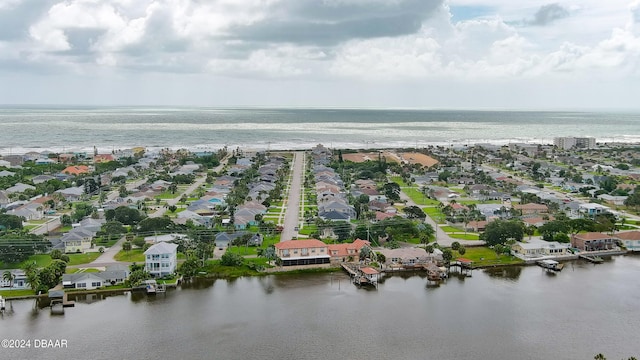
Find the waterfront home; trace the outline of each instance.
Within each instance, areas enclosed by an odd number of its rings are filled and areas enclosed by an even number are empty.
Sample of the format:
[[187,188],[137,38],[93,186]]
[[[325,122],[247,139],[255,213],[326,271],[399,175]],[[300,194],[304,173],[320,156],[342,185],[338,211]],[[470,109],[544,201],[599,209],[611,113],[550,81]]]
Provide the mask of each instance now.
[[0,190],[0,208],[4,208],[5,207],[11,202],[5,191]]
[[95,273],[89,273],[83,272],[71,274],[64,274],[62,280],[62,284],[64,288],[71,288],[91,290],[102,287],[116,285],[124,283],[124,282],[128,276],[128,270],[121,269],[117,270],[109,268],[108,270]]
[[4,270],[0,272],[3,273],[6,271],[9,271],[12,277],[12,281],[5,280],[3,276],[0,276],[0,288],[25,289],[30,289],[30,286],[27,280],[26,274],[23,270],[19,269],[14,269],[12,270]]
[[533,258],[545,256],[558,256],[567,255],[571,245],[567,243],[540,241],[531,241],[526,243],[522,242],[517,242],[511,246],[511,254],[524,258],[528,257]]
[[331,244],[328,245],[328,252],[331,257],[331,263],[338,263],[355,261],[359,261],[361,251],[363,247],[370,247],[370,242],[365,240],[357,239],[351,243]]
[[280,260],[283,266],[320,264],[328,264],[330,261],[330,257],[327,244],[317,239],[308,239],[304,240],[293,240],[275,243],[276,255]]
[[589,251],[610,250],[615,249],[617,239],[613,236],[606,234],[598,232],[590,232],[577,234],[571,236],[571,245],[576,248],[582,251]]
[[627,250],[632,251],[640,251],[640,231],[636,230],[632,231],[622,232],[616,234],[615,237],[620,240],[622,244]]
[[382,249],[378,251],[385,256],[385,261],[384,265],[392,267],[412,267],[438,261],[439,254],[436,253],[430,254],[423,249],[412,247],[407,248],[389,249]]
[[144,252],[145,258],[145,270],[155,277],[159,277],[172,274],[175,272],[177,263],[177,249],[178,245],[165,242],[161,242],[152,246]]

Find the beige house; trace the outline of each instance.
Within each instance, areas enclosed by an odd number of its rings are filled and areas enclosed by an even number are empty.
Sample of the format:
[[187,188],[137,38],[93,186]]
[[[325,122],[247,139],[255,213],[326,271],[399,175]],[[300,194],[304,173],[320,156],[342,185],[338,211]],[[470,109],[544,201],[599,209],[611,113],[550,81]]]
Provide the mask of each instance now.
[[293,240],[275,243],[276,255],[283,266],[305,265],[322,264],[329,264],[331,256],[329,254],[328,245],[317,239],[307,239],[303,240]]
[[557,256],[567,255],[571,245],[567,243],[537,241],[527,243],[517,242],[511,246],[512,254],[521,256],[522,257],[528,257]]
[[573,235],[571,238],[571,245],[583,251],[588,251],[611,250],[615,248],[617,239],[613,236],[602,233],[596,232],[590,232],[588,233],[584,233]]

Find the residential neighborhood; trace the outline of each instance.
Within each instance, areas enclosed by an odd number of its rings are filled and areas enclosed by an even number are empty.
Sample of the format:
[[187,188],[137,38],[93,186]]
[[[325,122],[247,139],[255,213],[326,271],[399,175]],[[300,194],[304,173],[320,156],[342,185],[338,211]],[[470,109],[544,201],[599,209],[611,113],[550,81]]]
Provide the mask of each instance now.
[[[246,274],[270,273],[303,268],[338,268],[345,265],[354,272],[370,267],[378,272],[428,271],[461,261],[476,267],[532,264],[542,260],[572,261],[585,254],[611,256],[640,250],[640,195],[635,191],[640,178],[640,156],[635,145],[596,143],[588,139],[561,139],[552,145],[526,144],[460,146],[370,151],[328,148],[320,143],[307,151],[251,152],[225,148],[215,152],[193,152],[185,149],[150,152],[141,147],[104,153],[32,153],[0,159],[0,262],[5,274],[0,287],[5,290],[87,289],[130,287],[154,278],[176,285],[183,277],[223,275],[231,268],[243,268]],[[293,196],[301,198],[293,215],[287,215]],[[293,165],[300,160],[304,171],[294,176]],[[358,275],[373,282],[371,269]],[[301,183],[299,193],[291,194],[293,182]],[[283,231],[294,234],[291,240],[279,237]],[[54,279],[44,277],[47,270],[57,272]],[[284,219],[294,215],[292,226]]]

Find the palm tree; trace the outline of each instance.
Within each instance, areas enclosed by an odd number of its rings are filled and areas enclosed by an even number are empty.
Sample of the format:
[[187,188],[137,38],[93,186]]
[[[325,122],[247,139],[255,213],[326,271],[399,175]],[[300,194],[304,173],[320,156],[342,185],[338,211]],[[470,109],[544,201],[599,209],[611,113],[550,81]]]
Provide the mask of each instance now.
[[25,272],[27,282],[34,291],[36,291],[40,284],[39,279],[39,270],[35,262],[31,262],[26,264],[23,268]]
[[3,272],[3,280],[9,283],[10,285],[10,290],[13,286],[13,282],[15,278],[15,276],[8,270],[7,270]]

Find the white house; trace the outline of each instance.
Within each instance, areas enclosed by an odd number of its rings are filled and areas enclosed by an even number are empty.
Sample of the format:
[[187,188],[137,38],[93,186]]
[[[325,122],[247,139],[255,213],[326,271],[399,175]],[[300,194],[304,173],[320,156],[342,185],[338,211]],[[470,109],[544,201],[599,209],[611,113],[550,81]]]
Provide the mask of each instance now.
[[176,269],[177,259],[177,249],[178,245],[165,242],[161,242],[152,246],[144,252],[145,258],[145,270],[155,277],[160,277],[165,275],[169,275],[174,273]]

